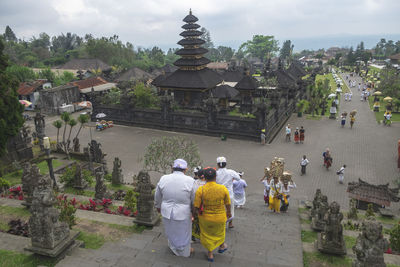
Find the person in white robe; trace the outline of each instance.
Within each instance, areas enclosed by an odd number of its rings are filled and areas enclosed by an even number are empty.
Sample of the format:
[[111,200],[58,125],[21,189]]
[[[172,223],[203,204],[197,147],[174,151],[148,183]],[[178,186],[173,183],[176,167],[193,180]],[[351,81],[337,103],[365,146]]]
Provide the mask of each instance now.
[[289,204],[289,199],[290,195],[289,194],[291,189],[292,189],[296,188],[296,184],[292,181],[285,181],[283,184],[281,191],[282,195],[282,199],[283,199],[281,203],[281,211],[282,211],[286,212],[288,208]]
[[240,208],[242,208],[246,201],[246,198],[245,189],[247,186],[246,180],[242,179],[244,173],[239,171],[240,179],[239,181],[235,180],[233,180],[233,187],[234,199],[234,203],[235,207]]
[[161,177],[157,185],[155,195],[155,205],[157,209],[161,214],[163,223],[165,229],[165,233],[168,239],[168,244],[173,253],[178,256],[189,257],[191,252],[192,220],[192,202],[193,204],[195,194],[194,189],[194,180],[192,177],[185,175],[187,168],[187,162],[181,158],[174,161],[173,168],[173,173]]
[[232,221],[234,217],[234,207],[233,202],[234,204],[233,184],[233,180],[237,180],[237,181],[241,180],[239,174],[235,171],[230,169],[226,169],[227,161],[225,157],[218,157],[217,160],[217,175],[216,180],[217,184],[219,184],[224,185],[227,189],[229,193],[232,205],[231,206],[231,211],[232,217],[228,220],[229,222],[229,228],[234,228],[233,223]]

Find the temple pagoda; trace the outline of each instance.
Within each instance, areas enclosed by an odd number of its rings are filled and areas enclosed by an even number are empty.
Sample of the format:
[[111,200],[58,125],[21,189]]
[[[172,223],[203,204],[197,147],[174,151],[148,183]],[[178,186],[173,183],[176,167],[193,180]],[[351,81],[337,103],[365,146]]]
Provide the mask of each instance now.
[[208,98],[209,94],[209,91],[222,82],[222,79],[218,73],[206,67],[210,60],[204,57],[204,54],[208,52],[208,50],[200,46],[206,42],[200,38],[203,33],[199,31],[200,25],[197,24],[198,18],[193,15],[191,9],[189,13],[183,20],[186,24],[181,27],[185,30],[180,35],[184,38],[177,43],[183,47],[175,53],[182,57],[173,63],[179,68],[179,69],[157,82],[157,86],[160,90],[173,95],[175,102],[184,107],[201,107],[203,99]]

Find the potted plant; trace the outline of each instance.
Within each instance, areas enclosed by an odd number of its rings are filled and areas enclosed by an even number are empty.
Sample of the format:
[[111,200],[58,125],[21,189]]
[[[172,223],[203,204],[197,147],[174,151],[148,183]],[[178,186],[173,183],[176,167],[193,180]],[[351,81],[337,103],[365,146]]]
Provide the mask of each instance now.
[[303,99],[304,100],[300,100],[296,105],[297,107],[298,117],[302,117],[303,112],[305,111],[303,110],[306,110],[309,104],[309,102],[308,101]]

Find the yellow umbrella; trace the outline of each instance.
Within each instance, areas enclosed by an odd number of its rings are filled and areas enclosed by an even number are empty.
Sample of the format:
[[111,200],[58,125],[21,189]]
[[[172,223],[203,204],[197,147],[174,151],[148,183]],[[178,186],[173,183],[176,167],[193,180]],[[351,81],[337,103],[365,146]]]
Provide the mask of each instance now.
[[392,98],[388,96],[389,97],[386,97],[382,100],[386,101],[390,101],[389,102],[393,100]]
[[379,79],[375,78],[374,77],[374,81],[377,81]]
[[373,95],[378,96],[382,95],[382,92],[378,91],[377,91],[373,93]]

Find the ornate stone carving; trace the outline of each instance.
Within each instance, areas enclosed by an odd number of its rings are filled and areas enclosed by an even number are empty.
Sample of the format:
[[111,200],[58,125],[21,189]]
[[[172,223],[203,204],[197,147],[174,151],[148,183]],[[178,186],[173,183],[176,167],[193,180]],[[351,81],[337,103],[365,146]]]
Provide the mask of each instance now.
[[121,166],[121,160],[117,157],[116,156],[113,163],[112,180],[112,184],[119,185],[119,184],[123,184],[123,176]]
[[325,227],[323,232],[318,234],[317,247],[320,252],[331,254],[340,255],[346,255],[346,250],[345,243],[343,237],[343,228],[341,224],[342,218],[343,220],[343,215],[340,211],[340,205],[336,202],[332,202],[329,208],[328,212],[325,216]]
[[352,219],[356,220],[358,219],[357,210],[357,206],[356,202],[358,202],[354,199],[350,199],[349,204],[349,209],[348,216],[347,214],[348,219]]
[[323,231],[325,227],[326,222],[325,221],[325,214],[328,212],[329,208],[328,200],[327,196],[323,195],[321,195],[321,198],[317,205],[316,209],[312,218],[311,226],[313,230],[319,231]]
[[82,174],[82,169],[80,164],[75,164],[75,169],[74,182],[74,186],[72,187],[79,189],[83,189],[87,187],[87,182],[83,179]]
[[354,253],[356,254],[356,258],[353,262],[353,267],[366,267],[370,266],[377,267],[385,267],[386,265],[384,262],[384,252],[388,247],[388,241],[383,237],[382,230],[382,225],[378,222],[373,219],[368,219],[363,222],[361,229],[362,232],[357,238],[356,244],[352,248]]
[[110,196],[111,195],[107,192],[107,188],[104,182],[104,172],[100,171],[97,171],[96,173],[96,177],[95,194],[95,199],[100,200],[101,200],[104,198],[109,198]]
[[28,248],[29,251],[48,256],[55,257],[61,253],[74,242],[75,235],[71,237],[68,225],[64,222],[59,222],[59,211],[54,206],[56,199],[54,195],[52,181],[49,176],[40,176],[38,183],[33,192],[32,204],[30,210],[32,215],[29,220],[29,225],[32,247]]
[[76,152],[80,152],[80,148],[79,137],[78,139],[77,137],[73,139],[73,151]]
[[322,192],[321,194],[321,189],[317,189],[312,203],[313,203],[313,204],[310,215],[312,219],[312,217],[314,217],[317,212],[319,205],[319,204],[321,200]]
[[137,207],[138,213],[134,221],[135,224],[150,226],[154,226],[159,221],[160,217],[155,210],[154,205],[154,197],[152,192],[155,187],[151,184],[150,177],[148,173],[144,171],[140,171],[137,177],[138,181],[137,186],[137,191],[139,195],[137,199]]
[[30,207],[32,203],[33,192],[39,181],[40,175],[39,169],[34,163],[32,166],[28,163],[23,164],[23,174],[21,179],[22,185],[22,190],[24,194],[24,200],[23,205]]
[[102,151],[101,148],[101,144],[96,141],[97,140],[92,140],[90,144],[89,142],[89,152],[91,155],[93,162],[99,163],[103,163],[103,162],[105,155]]
[[45,120],[44,118],[45,116],[38,112],[37,112],[34,118],[34,120],[36,136],[39,140],[39,142],[41,150],[43,150],[44,149],[43,144],[43,139],[45,136]]

